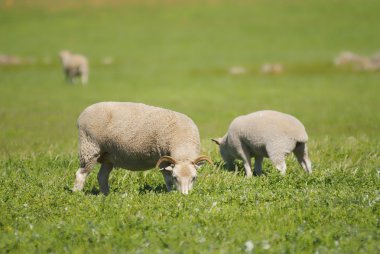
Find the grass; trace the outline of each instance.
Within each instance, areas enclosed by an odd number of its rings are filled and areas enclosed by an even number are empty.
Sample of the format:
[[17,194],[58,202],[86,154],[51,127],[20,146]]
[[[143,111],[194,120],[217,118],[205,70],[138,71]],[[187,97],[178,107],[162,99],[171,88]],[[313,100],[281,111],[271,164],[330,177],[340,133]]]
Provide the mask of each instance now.
[[[0,53],[36,58],[34,63],[15,66],[0,66],[0,250],[5,253],[46,252],[66,253],[236,253],[251,252],[246,247],[247,242],[252,243],[254,253],[376,253],[380,251],[379,203],[380,199],[380,129],[379,72],[355,72],[334,67],[331,60],[344,49],[368,55],[379,50],[380,35],[376,33],[380,19],[378,15],[379,4],[375,1],[298,1],[294,0],[280,1],[188,1],[184,3],[164,2],[124,3],[114,0],[108,6],[101,1],[65,2],[36,1],[32,7],[27,1],[19,1],[10,6],[0,2],[0,34]],[[143,173],[115,170],[110,177],[111,193],[107,198],[98,194],[96,171],[90,175],[83,193],[70,192],[78,165],[76,119],[81,111],[89,104],[104,100],[138,101],[179,111],[189,115],[198,125],[201,133],[203,154],[210,155],[216,163],[200,170],[198,181],[190,195],[183,196],[176,192],[166,193],[161,174],[154,170]],[[274,109],[295,115],[306,125],[310,138],[310,155],[315,169],[312,175],[304,174],[292,155],[287,159],[288,171],[284,178],[266,160],[264,164],[264,176],[245,180],[240,162],[235,173],[223,169],[217,149],[209,138],[223,135],[233,117],[260,109]],[[63,47],[88,55],[91,63],[90,85],[84,87],[64,84],[57,54]],[[285,65],[285,73],[277,76],[267,76],[258,72],[262,63],[279,61]],[[228,75],[228,68],[235,65],[247,67],[247,74],[234,76]],[[108,56],[116,59],[112,65],[103,65],[101,59]]]

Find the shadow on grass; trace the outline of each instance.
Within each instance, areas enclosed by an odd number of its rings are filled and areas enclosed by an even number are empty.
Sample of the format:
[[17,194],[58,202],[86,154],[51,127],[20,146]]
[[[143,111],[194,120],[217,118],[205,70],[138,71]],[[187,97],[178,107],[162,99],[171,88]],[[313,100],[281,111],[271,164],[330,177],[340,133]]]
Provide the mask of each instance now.
[[153,186],[146,184],[142,187],[140,187],[139,192],[141,194],[146,194],[150,192],[159,193],[167,193],[167,189],[165,184],[161,184],[157,186]]
[[[227,168],[223,160],[219,160],[221,161],[214,161],[214,166],[219,170],[223,170],[231,173],[238,174],[243,174],[245,177],[245,171],[244,166],[242,161],[238,160],[234,162],[234,166],[231,170],[231,168]],[[263,169],[262,172],[261,176],[263,176],[267,175],[267,174]],[[258,176],[254,173],[254,169],[252,165],[252,167],[251,167],[253,174],[253,176]],[[253,162],[252,164],[253,165]]]
[[[85,190],[82,192],[86,195],[99,195],[100,193],[99,189],[98,189],[94,187],[90,190]],[[64,189],[65,192],[73,194],[74,192],[69,186],[65,186]]]
[[94,187],[90,190],[86,190],[83,192],[87,195],[96,195],[96,196],[100,194],[101,194],[99,190],[100,189],[98,189]]

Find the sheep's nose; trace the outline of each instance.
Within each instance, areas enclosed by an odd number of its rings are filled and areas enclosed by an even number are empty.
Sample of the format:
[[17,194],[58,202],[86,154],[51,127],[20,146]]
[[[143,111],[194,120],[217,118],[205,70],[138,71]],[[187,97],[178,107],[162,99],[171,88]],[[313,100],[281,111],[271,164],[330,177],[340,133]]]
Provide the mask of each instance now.
[[181,189],[181,193],[185,195],[188,195],[188,188],[186,187],[182,187]]

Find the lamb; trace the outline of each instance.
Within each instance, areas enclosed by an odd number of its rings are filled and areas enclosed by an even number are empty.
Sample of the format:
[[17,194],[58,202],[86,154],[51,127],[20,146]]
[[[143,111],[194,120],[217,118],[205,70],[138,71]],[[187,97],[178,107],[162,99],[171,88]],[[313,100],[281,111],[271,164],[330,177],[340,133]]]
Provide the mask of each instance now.
[[77,122],[79,137],[79,151],[80,167],[77,172],[73,190],[78,191],[82,190],[87,176],[98,161],[102,165],[98,174],[98,180],[101,192],[107,195],[109,191],[108,179],[112,168],[117,167],[137,171],[147,170],[156,167],[160,168],[168,191],[172,190],[173,184],[183,194],[187,194],[192,188],[197,175],[197,169],[207,162],[212,163],[211,159],[206,156],[199,156],[200,150],[200,140],[198,128],[188,116],[177,112],[140,103],[122,102],[100,102],[87,107],[80,115]]
[[77,54],[73,54],[69,51],[68,50],[64,50],[59,53],[64,73],[67,81],[71,83],[74,83],[74,78],[79,76],[82,84],[83,85],[87,84],[88,80],[89,70],[88,61],[86,57],[82,55]]
[[284,175],[286,170],[285,156],[292,151],[300,164],[307,173],[312,173],[311,162],[308,156],[308,151],[307,146],[308,136],[302,123],[297,119],[290,115],[275,111],[267,110],[263,110],[235,118],[230,125],[227,134],[222,138],[212,139],[219,147],[221,155],[226,164],[226,168],[233,169],[233,163],[235,159],[243,159],[246,176],[252,177],[251,162],[251,157],[255,157],[254,170],[255,175],[261,175],[263,158],[268,157],[279,171]]

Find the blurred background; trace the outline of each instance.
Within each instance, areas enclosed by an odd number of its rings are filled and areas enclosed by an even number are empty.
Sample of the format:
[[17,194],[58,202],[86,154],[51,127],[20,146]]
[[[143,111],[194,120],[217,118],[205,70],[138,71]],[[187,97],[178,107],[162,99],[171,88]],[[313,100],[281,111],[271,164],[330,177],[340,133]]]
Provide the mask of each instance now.
[[[361,63],[372,59],[380,50],[380,2],[373,0],[354,1],[324,0],[317,1],[279,0],[232,1],[222,0],[196,1],[167,1],[145,0],[141,1],[65,0],[50,1],[2,0],[0,7],[0,157],[38,153],[77,153],[76,118],[85,107],[98,101],[135,101],[171,109],[187,114],[194,120],[200,129],[204,151],[213,146],[208,139],[223,135],[234,117],[262,109],[272,109],[293,114],[305,124],[312,142],[323,138],[350,137],[379,140],[380,122],[380,71],[375,68],[364,68]],[[88,85],[66,83],[58,54],[64,49],[87,56],[90,68]],[[338,62],[345,52],[351,52],[359,58]]]

